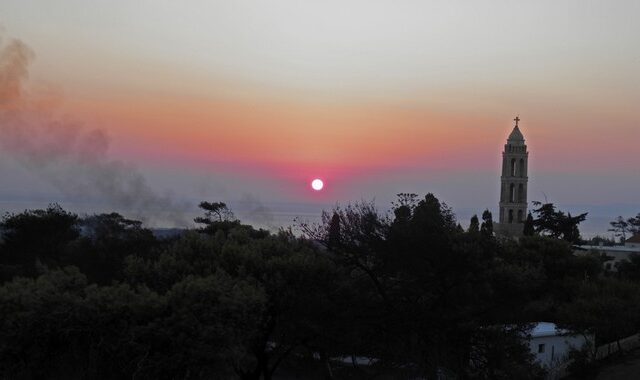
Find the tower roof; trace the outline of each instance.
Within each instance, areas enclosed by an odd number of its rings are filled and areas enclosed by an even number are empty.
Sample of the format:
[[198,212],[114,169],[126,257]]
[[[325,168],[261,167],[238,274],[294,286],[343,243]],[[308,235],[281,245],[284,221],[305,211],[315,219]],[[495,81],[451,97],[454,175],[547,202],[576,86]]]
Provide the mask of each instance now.
[[524,141],[524,138],[522,134],[517,125],[516,125],[511,133],[508,138],[508,141]]

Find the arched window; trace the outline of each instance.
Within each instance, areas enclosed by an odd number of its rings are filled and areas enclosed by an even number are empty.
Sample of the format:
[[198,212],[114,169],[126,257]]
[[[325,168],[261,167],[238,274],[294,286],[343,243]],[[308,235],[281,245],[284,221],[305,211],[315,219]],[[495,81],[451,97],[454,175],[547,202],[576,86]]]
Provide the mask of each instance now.
[[520,159],[519,164],[519,175],[520,177],[524,177],[525,176],[524,163],[524,159]]
[[523,212],[522,210],[518,210],[517,216],[518,214],[518,219],[517,219],[520,224],[523,220]]
[[509,201],[511,202],[515,202],[515,184],[511,183],[513,184],[510,184],[509,197]]
[[511,176],[516,176],[516,160],[515,158],[511,160]]
[[519,184],[518,187],[518,202],[525,202],[524,195],[524,188],[523,184]]
[[508,223],[513,223],[513,219],[514,215],[513,214],[513,210],[511,209],[509,210],[508,219]]

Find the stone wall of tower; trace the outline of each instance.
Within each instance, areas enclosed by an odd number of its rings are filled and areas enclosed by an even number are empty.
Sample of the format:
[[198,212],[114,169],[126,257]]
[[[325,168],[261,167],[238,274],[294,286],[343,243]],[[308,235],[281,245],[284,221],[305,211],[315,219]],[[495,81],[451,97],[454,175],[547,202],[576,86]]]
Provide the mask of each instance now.
[[516,124],[513,131],[504,147],[502,165],[499,210],[499,232],[506,235],[519,236],[522,234],[523,224],[527,216],[527,195],[528,173],[528,154],[524,139]]

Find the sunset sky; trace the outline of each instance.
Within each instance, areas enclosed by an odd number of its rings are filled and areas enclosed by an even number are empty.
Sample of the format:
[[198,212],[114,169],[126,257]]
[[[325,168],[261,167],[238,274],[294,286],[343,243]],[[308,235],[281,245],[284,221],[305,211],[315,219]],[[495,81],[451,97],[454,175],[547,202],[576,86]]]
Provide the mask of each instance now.
[[[529,200],[550,200],[566,210],[590,211],[589,233],[606,232],[608,217],[637,215],[640,205],[640,1],[616,1],[310,1],[167,1],[5,0],[0,3],[0,49],[4,49],[0,104],[5,114],[0,134],[0,211],[13,211],[57,201],[78,212],[92,212],[111,207],[125,211],[131,205],[157,225],[180,224],[152,214],[164,204],[193,206],[198,200],[227,201],[247,221],[270,226],[288,224],[295,214],[311,215],[337,203],[374,199],[383,211],[398,192],[435,193],[463,219],[486,208],[497,211],[501,153],[516,114],[530,151]],[[143,182],[149,202],[131,201],[129,192],[114,201],[105,201],[104,173]],[[6,51],[17,39],[25,45],[27,76],[7,69],[12,56]],[[309,188],[312,178],[323,178],[326,187],[318,193]],[[22,86],[19,95],[7,90],[10,82]]]

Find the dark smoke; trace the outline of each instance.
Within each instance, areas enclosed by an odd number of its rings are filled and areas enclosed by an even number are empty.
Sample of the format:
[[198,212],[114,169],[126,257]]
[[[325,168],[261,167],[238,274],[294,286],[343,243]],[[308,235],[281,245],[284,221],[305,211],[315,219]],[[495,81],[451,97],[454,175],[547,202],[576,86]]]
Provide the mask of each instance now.
[[32,50],[20,40],[12,39],[5,44],[0,38],[0,148],[27,168],[46,180],[67,196],[77,200],[98,200],[106,206],[120,211],[128,216],[146,220],[150,219],[168,221],[178,226],[187,226],[187,219],[182,212],[189,206],[175,201],[169,196],[161,196],[150,187],[142,174],[129,164],[108,158],[109,139],[105,132],[99,129],[90,129],[56,114],[56,110],[47,99],[29,92],[25,85],[29,73],[28,68],[35,56]]

